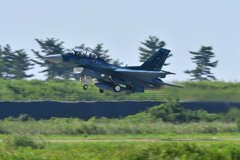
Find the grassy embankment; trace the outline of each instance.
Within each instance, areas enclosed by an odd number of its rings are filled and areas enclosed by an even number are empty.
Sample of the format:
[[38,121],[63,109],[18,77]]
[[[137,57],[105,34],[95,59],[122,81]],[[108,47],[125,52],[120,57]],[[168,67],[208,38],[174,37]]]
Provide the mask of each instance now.
[[98,88],[92,85],[89,85],[89,89],[86,92],[82,87],[82,83],[78,81],[56,80],[47,81],[33,80],[29,81],[23,80],[12,80],[14,81],[0,79],[0,100],[24,101],[27,100],[46,100],[69,101],[94,101],[117,100],[165,100],[165,95],[169,95],[174,97],[178,97],[181,101],[240,101],[240,83],[236,82],[207,81],[203,82],[171,82],[185,87],[182,89],[165,86],[164,90],[156,91],[146,91],[146,93],[139,93],[131,94],[121,93],[117,93],[106,91],[102,94],[99,93]]
[[120,119],[109,119],[105,118],[97,119],[92,119],[85,121],[79,119],[65,118],[54,118],[50,120],[30,121],[20,122],[22,121],[8,121],[0,120],[0,138],[2,139],[6,137],[10,134],[30,135],[35,136],[36,139],[39,139],[39,136],[44,139],[112,139],[160,139],[164,140],[185,139],[211,139],[216,136],[219,139],[240,138],[239,132],[240,128],[239,124],[236,122],[223,122],[219,121],[209,122],[193,122],[178,124],[167,122],[160,121],[150,122],[152,121],[141,122],[129,121],[127,118],[119,120]]
[[209,142],[93,142],[71,143],[47,143],[44,149],[32,149],[31,147],[21,148],[23,147],[13,148],[9,147],[3,143],[0,143],[0,159],[5,160],[14,160],[18,159],[27,160],[40,159],[62,160],[69,159],[67,160],[76,159],[93,159],[97,160],[106,159],[119,159],[123,160],[128,159],[136,159],[140,160],[153,159],[174,159],[193,160],[197,159],[212,160],[227,160],[231,159],[236,160],[240,159],[240,143],[235,141],[213,141]]
[[[26,115],[21,115],[17,118],[9,117],[0,121],[0,138],[4,140],[0,145],[0,159],[80,159],[171,159],[227,159],[240,159],[240,141],[234,141],[180,142],[172,142],[176,139],[213,139],[214,136],[218,139],[240,138],[240,123],[238,115],[240,111],[236,108],[231,109],[227,114],[220,114],[208,113],[202,110],[193,111],[183,108],[178,102],[170,101],[163,104],[151,108],[146,111],[120,119],[112,119],[104,118],[95,119],[94,117],[86,121],[75,118],[53,118],[49,120],[41,120],[37,121]],[[91,139],[114,139],[122,140],[131,139],[143,139],[170,140],[170,142],[99,142],[64,143],[44,142],[35,141],[36,139],[40,140],[45,139],[80,139],[84,140]]]
[[[0,120],[0,134],[10,135],[14,134],[38,136],[43,136],[48,139],[52,138],[55,139],[59,139],[71,137],[70,139],[76,138],[79,139],[181,139],[193,137],[203,139],[210,134],[214,135],[218,134],[225,138],[238,138],[238,134],[240,131],[240,122],[239,118],[240,110],[236,108],[232,108],[226,113],[217,114],[208,112],[204,110],[197,110],[193,111],[185,108],[176,101],[171,100],[160,105],[152,107],[135,115],[126,116],[128,117],[111,119],[104,117],[96,119],[95,116],[86,121],[76,118],[58,118],[54,117],[48,120],[41,119],[37,121],[28,115],[22,113],[18,118],[10,117]],[[204,138],[202,134],[208,134]]]

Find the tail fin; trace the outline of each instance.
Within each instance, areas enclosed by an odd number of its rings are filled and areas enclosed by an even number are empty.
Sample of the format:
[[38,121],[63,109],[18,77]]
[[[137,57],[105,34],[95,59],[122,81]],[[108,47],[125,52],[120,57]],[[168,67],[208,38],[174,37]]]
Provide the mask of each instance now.
[[145,62],[141,65],[141,69],[142,68],[146,70],[154,70],[158,71],[161,70],[162,67],[168,56],[170,52],[170,50],[165,49],[161,48],[153,55]]

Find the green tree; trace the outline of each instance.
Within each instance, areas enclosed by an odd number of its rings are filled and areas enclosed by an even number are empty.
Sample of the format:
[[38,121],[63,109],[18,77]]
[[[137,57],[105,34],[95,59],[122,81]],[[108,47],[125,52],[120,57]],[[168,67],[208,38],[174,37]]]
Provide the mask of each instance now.
[[102,42],[101,44],[97,44],[97,46],[93,49],[89,48],[89,51],[96,55],[100,57],[105,61],[108,63],[109,63],[113,60],[109,57],[111,56],[107,54],[108,50],[103,50],[102,44],[103,46]]
[[110,50],[103,50],[103,45],[101,42],[100,44],[96,44],[98,45],[93,49],[92,49],[89,47],[85,47],[85,45],[83,44],[79,45],[81,46],[76,46],[75,49],[86,50],[91,52],[101,58],[108,63],[111,63],[115,65],[119,66],[123,64],[124,63],[119,61],[121,60],[118,59],[114,60],[111,58],[109,57],[111,56],[106,53]]
[[77,46],[75,47],[76,49],[85,50],[86,48],[84,44],[79,45],[81,46]]
[[1,48],[1,67],[2,65],[1,72],[1,77],[5,79],[12,79],[13,75],[13,65],[14,53],[11,49],[10,45],[7,44],[2,50]]
[[16,50],[14,55],[13,62],[14,62],[13,65],[13,79],[17,79],[28,78],[34,76],[33,74],[27,75],[26,72],[27,71],[33,68],[34,67],[30,67],[34,65],[34,64],[30,63],[32,62],[29,58],[26,53],[23,49],[19,49],[21,50]]
[[181,122],[185,122],[186,120],[186,116],[184,114],[184,107],[179,104],[181,103],[175,102],[169,101],[169,102],[162,104],[158,106],[155,106],[149,109],[149,111],[150,115],[156,119],[161,118],[162,118],[163,121],[168,121],[172,122],[176,121]]
[[119,62],[121,61],[118,59],[114,60],[113,59],[112,64],[113,64],[117,66],[123,65],[123,62]]
[[[146,48],[140,47],[139,46],[140,56],[140,62],[144,62],[148,60],[157,50],[165,46],[166,45],[164,41],[160,41],[158,40],[160,39],[155,36],[149,36],[149,39],[147,40],[144,41],[146,42],[141,42],[145,47]],[[166,66],[170,64],[168,63],[163,64]],[[172,54],[169,54],[168,58],[172,56]]]
[[4,62],[4,52],[2,46],[0,46],[0,78],[3,78],[4,76],[5,60]]
[[213,113],[209,113],[205,110],[201,109],[202,110],[194,110],[186,109],[177,101],[179,100],[174,100],[170,97],[168,102],[162,104],[158,106],[155,106],[151,108],[149,108],[148,112],[152,118],[156,119],[161,118],[163,121],[168,122],[175,122],[179,123],[180,122],[188,122],[193,121],[197,122],[202,121],[208,121],[210,122],[221,118],[222,117],[218,115]]
[[191,77],[194,77],[190,80],[201,80],[199,81],[212,79],[214,80],[216,79],[214,75],[213,77],[213,73],[210,72],[210,69],[216,67],[218,63],[218,61],[210,62],[210,59],[216,56],[214,54],[212,51],[212,47],[208,46],[209,47],[203,46],[202,46],[200,50],[198,52],[194,52],[190,51],[191,54],[195,56],[192,58],[191,58],[196,65],[197,65],[196,69],[192,70],[188,70],[184,71],[185,73],[190,74]]
[[24,50],[22,49],[14,51],[12,51],[10,45],[6,45],[6,46],[2,48],[0,45],[0,78],[9,79],[15,79],[28,78],[33,76],[33,74],[29,75],[26,74],[26,71],[32,69],[33,64],[31,63],[29,58]]
[[[66,71],[71,69],[73,68],[69,65],[63,64],[58,64],[44,60],[43,57],[49,55],[58,54],[62,54],[64,51],[64,47],[61,45],[65,42],[59,42],[59,40],[58,39],[50,38],[52,39],[46,38],[48,39],[44,40],[35,39],[38,44],[40,45],[41,51],[36,51],[32,49],[32,51],[37,57],[40,61],[32,60],[32,61],[36,63],[42,67],[47,68],[43,70],[38,73],[46,73],[45,75],[47,78],[47,80],[52,79],[61,78],[59,77],[66,79],[70,79],[71,75],[66,73]],[[43,54],[40,54],[41,53]]]

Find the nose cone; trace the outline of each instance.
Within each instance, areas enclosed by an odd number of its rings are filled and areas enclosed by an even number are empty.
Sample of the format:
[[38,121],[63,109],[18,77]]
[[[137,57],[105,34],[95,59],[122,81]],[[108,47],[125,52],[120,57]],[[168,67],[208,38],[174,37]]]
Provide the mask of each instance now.
[[62,55],[58,54],[54,55],[45,56],[44,59],[55,63],[62,63],[63,59]]

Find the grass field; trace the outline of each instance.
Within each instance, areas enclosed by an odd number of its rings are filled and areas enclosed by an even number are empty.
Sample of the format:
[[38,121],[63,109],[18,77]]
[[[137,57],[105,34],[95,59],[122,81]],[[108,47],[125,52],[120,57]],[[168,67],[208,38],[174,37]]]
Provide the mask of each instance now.
[[[218,139],[240,139],[240,133],[221,133],[213,134],[209,133],[203,134],[204,133],[192,134],[182,134],[170,133],[166,133],[164,134],[138,134],[134,135],[130,134],[122,135],[77,135],[33,135],[34,139],[39,140],[43,139],[46,140],[133,140],[146,139],[165,140],[169,140],[190,139],[208,139],[210,140],[214,138],[215,137]],[[0,140],[2,140],[8,137],[8,135],[6,134],[0,134]]]
[[184,135],[173,133],[167,133],[165,134],[155,134],[137,135],[133,135],[129,134],[125,135],[87,135],[89,136],[83,135],[72,136],[66,135],[53,135],[45,136],[43,135],[39,136],[46,140],[117,140],[138,139],[148,139],[167,140],[186,139],[212,139],[215,137],[218,139],[239,139],[240,137],[240,133],[228,133],[208,134],[182,134]]
[[44,159],[51,160],[72,160],[81,159],[92,160],[115,159],[123,160],[130,159],[135,160],[157,159],[170,160],[174,159],[191,160],[201,159],[208,160],[230,160],[228,159],[236,160],[240,159],[240,143],[236,141],[226,141],[196,142],[191,142],[87,142],[75,143],[77,142],[69,143],[47,143],[46,148],[42,149],[33,149],[30,147],[26,147],[24,148],[20,147],[16,149],[6,148],[3,143],[0,143],[0,160],[14,160],[18,159],[25,160],[40,160]]
[[[110,119],[103,117],[98,119],[94,117],[86,121],[76,118],[58,118],[54,117],[48,120],[35,120],[27,115],[20,115],[18,118],[10,117],[0,120],[0,137],[3,141],[0,142],[0,160],[31,159],[63,160],[80,159],[94,159],[98,160],[105,159],[134,159],[138,160],[153,159],[182,159],[186,160],[205,159],[213,160],[236,159],[240,159],[240,124],[238,119],[230,116],[230,112],[220,115],[211,114],[202,111],[196,118],[199,116],[199,121],[191,121],[179,123],[178,121],[163,121],[163,117],[155,118],[151,116],[151,108],[148,112],[142,112],[138,114],[118,119]],[[171,112],[163,114],[168,116],[175,115],[182,115],[179,113],[188,111],[179,109],[177,103],[169,101],[160,107],[156,106],[154,112],[162,113],[166,106],[168,110],[176,108],[176,112]],[[99,141],[63,142],[63,140],[119,140],[117,141]],[[219,116],[219,119],[209,119],[208,116]],[[239,110],[235,108],[231,111],[238,114]],[[196,116],[194,112],[188,112],[190,117],[191,114]],[[59,142],[47,141],[49,140],[61,140]],[[134,141],[125,141],[123,140],[136,140]],[[220,140],[225,138],[225,142]]]
[[166,86],[163,90],[157,91],[147,91],[144,93],[127,94],[125,93],[116,93],[107,91],[102,94],[99,93],[99,89],[93,85],[89,85],[89,87],[86,91],[82,89],[83,84],[78,81],[56,80],[45,81],[35,80],[6,80],[0,79],[0,100],[22,101],[35,100],[46,100],[69,101],[95,101],[118,100],[157,100],[162,101],[166,99],[166,95],[176,97],[183,101],[240,101],[240,83],[238,82],[209,81],[197,82],[188,81],[178,82],[169,82],[180,85],[185,87],[182,89],[171,87]]
[[239,131],[239,127],[238,123],[234,122],[223,122],[219,121],[211,122],[193,122],[187,123],[177,124],[166,122],[159,121],[153,122],[133,122],[123,119],[124,120],[114,119],[91,119],[87,121],[83,121],[78,119],[64,118],[55,119],[35,121],[28,121],[24,122],[18,121],[0,121],[0,133],[3,134],[14,134],[12,133],[35,135],[82,135],[86,136],[93,135],[138,135],[161,134],[171,133],[176,134],[186,134],[209,133],[213,134],[222,133],[235,133]]

